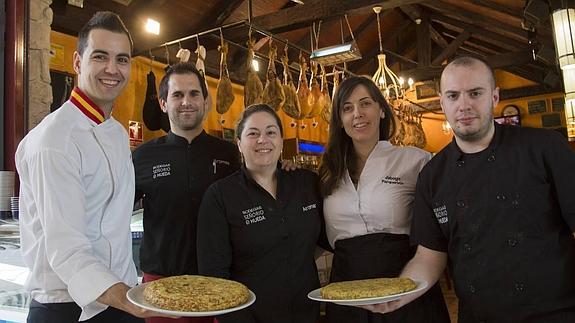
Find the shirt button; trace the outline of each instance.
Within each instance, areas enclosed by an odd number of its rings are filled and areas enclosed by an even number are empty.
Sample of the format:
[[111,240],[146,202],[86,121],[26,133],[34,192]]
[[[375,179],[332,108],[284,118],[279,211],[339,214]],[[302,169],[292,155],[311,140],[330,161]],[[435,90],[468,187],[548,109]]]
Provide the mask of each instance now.
[[464,207],[465,207],[465,202],[462,200],[458,200],[456,203],[457,206],[461,208]]
[[489,161],[487,162],[492,162],[496,160],[495,155],[490,155],[487,160]]
[[507,242],[508,245],[512,247],[516,246],[517,242],[517,240],[515,239],[508,239]]
[[524,284],[522,283],[516,283],[515,285],[515,289],[520,292],[523,292],[524,290]]

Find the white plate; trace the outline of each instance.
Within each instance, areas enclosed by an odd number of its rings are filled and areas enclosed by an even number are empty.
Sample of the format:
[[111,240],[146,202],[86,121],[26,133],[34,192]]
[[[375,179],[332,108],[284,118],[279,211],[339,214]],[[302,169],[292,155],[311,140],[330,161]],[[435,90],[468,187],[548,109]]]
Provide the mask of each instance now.
[[255,302],[256,298],[255,294],[250,290],[250,296],[247,302],[238,306],[222,310],[215,311],[197,312],[187,312],[183,311],[167,310],[156,307],[156,306],[145,301],[143,294],[144,289],[147,283],[143,283],[132,288],[126,294],[129,301],[136,305],[145,309],[153,311],[159,313],[183,317],[198,317],[213,316],[220,315],[236,311],[243,309],[249,306]]
[[312,291],[308,294],[308,298],[318,301],[325,302],[330,302],[342,305],[354,306],[361,305],[368,305],[375,304],[384,303],[399,299],[404,296],[411,294],[416,293],[420,291],[428,286],[428,282],[421,280],[417,280],[413,279],[417,286],[416,289],[410,291],[397,294],[380,297],[365,298],[355,299],[323,299],[320,292],[321,288]]

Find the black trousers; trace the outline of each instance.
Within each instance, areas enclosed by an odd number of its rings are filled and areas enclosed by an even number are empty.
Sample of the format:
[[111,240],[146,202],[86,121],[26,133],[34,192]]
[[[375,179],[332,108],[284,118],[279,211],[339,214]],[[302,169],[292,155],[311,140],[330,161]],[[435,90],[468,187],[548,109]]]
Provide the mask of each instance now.
[[[32,300],[30,305],[29,312],[27,319],[27,323],[74,323],[78,322],[81,313],[81,309],[77,304],[72,302],[62,303],[42,303]],[[106,310],[88,320],[82,322],[99,323],[144,323],[144,320],[133,316],[127,313],[112,307],[108,307]]]
[[[376,233],[338,241],[335,244],[335,249],[330,280],[332,282],[387,277],[397,277],[405,265],[413,256],[416,248],[409,246],[409,236],[405,235],[382,233]],[[412,302],[393,312],[385,314],[377,314],[359,308],[334,304],[330,303],[326,304],[326,314],[328,323],[445,323],[450,322],[448,311],[439,284],[436,284],[422,296]]]

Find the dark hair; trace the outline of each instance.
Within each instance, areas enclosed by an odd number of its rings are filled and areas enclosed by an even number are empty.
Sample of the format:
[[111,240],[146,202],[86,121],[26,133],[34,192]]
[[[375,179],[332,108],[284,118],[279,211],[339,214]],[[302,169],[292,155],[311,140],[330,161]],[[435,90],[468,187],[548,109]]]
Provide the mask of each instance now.
[[[451,66],[455,66],[470,67],[476,64],[483,65],[487,69],[488,73],[489,82],[493,89],[495,89],[495,80],[494,73],[492,69],[487,62],[482,59],[468,56],[461,56],[456,58],[447,64],[443,70],[441,77],[442,80],[445,70]],[[440,93],[441,91],[441,85],[442,83],[440,79]]]
[[365,86],[372,99],[378,103],[380,108],[384,111],[385,117],[379,122],[379,140],[388,140],[393,134],[395,127],[395,121],[393,117],[393,111],[385,99],[380,90],[370,78],[359,76],[352,76],[345,79],[338,87],[335,93],[332,103],[332,111],[330,120],[329,137],[325,153],[323,155],[319,170],[321,186],[321,193],[323,197],[329,196],[338,186],[345,173],[346,169],[353,169],[355,164],[355,152],[352,141],[345,131],[341,118],[341,110],[345,102],[356,87],[361,85]]
[[192,63],[185,62],[181,62],[173,65],[169,67],[160,82],[159,91],[159,98],[165,101],[167,98],[169,88],[168,84],[172,74],[176,74],[180,75],[185,74],[195,74],[198,78],[204,99],[206,99],[208,95],[208,91],[205,79],[203,75]]
[[260,112],[265,112],[271,115],[275,120],[280,130],[280,134],[283,138],[283,128],[281,120],[273,108],[266,104],[252,104],[245,109],[240,116],[237,122],[235,133],[236,134],[236,138],[240,139],[245,126],[246,121],[252,114]]
[[109,31],[117,33],[121,33],[125,34],[128,38],[130,43],[130,48],[132,51],[133,45],[132,38],[128,30],[123,22],[120,17],[116,14],[112,12],[108,11],[100,11],[95,13],[92,17],[82,28],[78,33],[77,52],[82,55],[87,46],[88,38],[91,31],[95,29],[100,29]]

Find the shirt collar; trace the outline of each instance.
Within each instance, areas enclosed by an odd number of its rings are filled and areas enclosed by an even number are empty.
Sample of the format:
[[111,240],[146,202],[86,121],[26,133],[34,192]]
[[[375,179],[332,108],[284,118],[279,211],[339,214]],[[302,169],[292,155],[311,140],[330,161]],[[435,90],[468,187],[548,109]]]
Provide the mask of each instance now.
[[453,137],[451,143],[449,143],[447,148],[451,156],[450,160],[455,163],[457,163],[464,159],[465,155],[475,155],[479,154],[483,155],[484,153],[494,160],[496,153],[496,151],[501,141],[503,126],[495,122],[494,123],[494,135],[492,139],[487,148],[482,151],[475,154],[467,154],[461,151],[456,142],[455,135]]
[[[248,169],[246,168],[245,163],[242,163],[240,170],[244,179],[247,185],[247,183],[249,183],[253,185],[259,186],[252,176]],[[280,179],[282,175],[281,163],[279,161],[278,164],[275,174],[277,180],[278,188],[279,188]]]
[[70,101],[86,116],[93,121],[98,125],[102,123],[105,119],[104,113],[100,107],[96,104],[82,91],[76,86],[71,92]]
[[[186,138],[179,136],[175,134],[171,131],[169,131],[167,135],[167,142],[171,143],[182,144],[188,144],[188,140]],[[207,133],[203,129],[202,131],[197,137],[192,140],[192,144],[193,143],[197,141],[200,141],[206,137]]]

